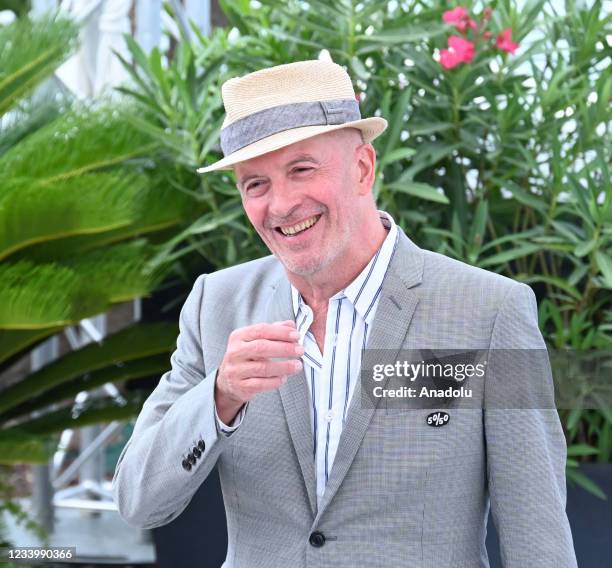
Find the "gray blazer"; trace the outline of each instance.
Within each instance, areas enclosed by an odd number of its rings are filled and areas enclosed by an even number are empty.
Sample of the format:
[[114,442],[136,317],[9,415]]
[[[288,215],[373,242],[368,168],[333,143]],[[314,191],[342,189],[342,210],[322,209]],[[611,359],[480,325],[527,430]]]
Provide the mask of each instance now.
[[[497,529],[505,568],[575,567],[576,562],[567,515],[565,475],[566,444],[556,410],[449,409],[450,422],[443,427],[432,428],[425,423],[430,410],[367,409],[355,391],[321,507],[317,510],[307,387],[303,372],[295,374],[280,390],[258,394],[250,403],[241,425],[230,437],[218,432],[214,412],[214,382],[231,330],[255,323],[285,320],[293,317],[289,283],[281,265],[273,255],[197,278],[180,314],[180,331],[169,369],[145,403],[132,435],[118,459],[112,490],[121,516],[131,525],[149,529],[169,523],[184,510],[215,464],[219,473],[227,516],[228,550],[224,568],[353,567],[475,568],[489,566],[485,545],[486,521],[490,508]],[[545,346],[538,328],[536,299],[529,286],[417,247],[401,230],[398,248],[387,273],[367,348],[490,349],[540,349]],[[180,464],[198,443],[204,450],[189,472]],[[550,393],[550,376],[535,377]],[[310,537],[315,530],[325,535],[323,545]]]

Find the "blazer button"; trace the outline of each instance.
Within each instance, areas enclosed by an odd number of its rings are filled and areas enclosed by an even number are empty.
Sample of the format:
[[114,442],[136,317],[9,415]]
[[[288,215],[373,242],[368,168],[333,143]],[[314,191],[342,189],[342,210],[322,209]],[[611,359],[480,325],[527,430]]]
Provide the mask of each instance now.
[[197,448],[199,447],[195,446],[194,447],[192,451],[193,454],[196,458],[200,458],[202,454],[202,452]]
[[201,439],[200,439],[197,444],[199,449],[203,452],[205,451],[205,444],[203,440]]
[[314,547],[318,548],[323,546],[326,540],[326,539],[323,533],[319,531],[315,531],[310,535],[309,539],[309,543]]
[[187,459],[190,463],[190,464],[194,465],[196,462],[196,457],[191,453],[189,453],[187,457]]
[[182,464],[182,466],[186,471],[190,471],[192,467],[191,463],[186,459],[183,459]]

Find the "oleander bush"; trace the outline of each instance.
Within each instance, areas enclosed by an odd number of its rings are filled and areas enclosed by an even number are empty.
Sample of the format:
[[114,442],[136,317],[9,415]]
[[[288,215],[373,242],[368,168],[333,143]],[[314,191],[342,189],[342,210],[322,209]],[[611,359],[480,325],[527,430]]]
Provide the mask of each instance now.
[[[173,188],[202,202],[207,214],[161,249],[157,260],[182,262],[198,254],[217,269],[269,253],[243,215],[232,175],[221,171],[198,177],[194,168],[221,158],[217,137],[223,117],[220,87],[224,79],[276,64],[328,56],[345,67],[353,77],[363,116],[382,115],[390,121],[388,131],[374,142],[379,159],[375,191],[380,208],[389,212],[413,240],[421,246],[530,284],[538,295],[540,327],[550,348],[580,352],[609,349],[612,345],[612,187],[608,170],[610,141],[610,14],[606,14],[600,1],[566,2],[561,14],[556,1],[530,0],[518,6],[515,1],[465,2],[455,7],[439,0],[414,1],[342,0],[332,3],[316,0],[221,1],[230,25],[205,37],[194,27],[183,31],[168,53],[144,53],[134,41],[129,42],[134,62],[124,62],[132,75],[132,84],[121,90],[136,101],[142,111],[132,118],[133,125],[159,142],[165,160],[174,163]],[[609,462],[612,455],[612,413],[605,399],[596,407],[560,411],[568,439],[568,477],[595,493],[602,494],[578,469],[579,459]]]

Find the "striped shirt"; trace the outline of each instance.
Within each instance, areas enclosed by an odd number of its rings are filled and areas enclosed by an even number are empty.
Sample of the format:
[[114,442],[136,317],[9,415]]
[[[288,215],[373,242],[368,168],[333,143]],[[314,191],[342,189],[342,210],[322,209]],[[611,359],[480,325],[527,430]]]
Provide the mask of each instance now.
[[320,504],[333,464],[341,434],[346,421],[348,408],[360,371],[362,351],[366,346],[387,269],[396,247],[398,230],[391,216],[380,210],[381,221],[389,232],[382,245],[359,275],[345,288],[329,299],[326,321],[324,349],[322,355],[310,329],[314,316],[312,309],[306,304],[298,290],[291,285],[293,307],[296,323],[305,352],[302,358],[310,396],[310,412],[313,438],[312,447],[317,483],[317,500]]

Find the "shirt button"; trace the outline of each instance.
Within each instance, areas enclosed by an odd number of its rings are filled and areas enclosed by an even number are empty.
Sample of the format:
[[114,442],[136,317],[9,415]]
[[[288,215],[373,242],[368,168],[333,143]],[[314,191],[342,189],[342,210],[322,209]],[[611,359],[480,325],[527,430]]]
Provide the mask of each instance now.
[[329,410],[325,413],[325,417],[326,421],[330,422],[334,419],[336,414],[334,410]]

